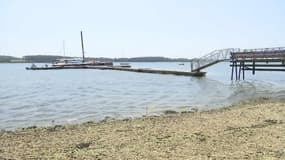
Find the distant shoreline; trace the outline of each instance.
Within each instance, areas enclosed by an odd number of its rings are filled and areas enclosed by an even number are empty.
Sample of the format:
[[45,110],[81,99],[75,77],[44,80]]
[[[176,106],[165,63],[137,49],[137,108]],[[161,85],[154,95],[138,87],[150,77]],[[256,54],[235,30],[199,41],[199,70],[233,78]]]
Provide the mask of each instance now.
[[[155,57],[142,57],[122,58],[116,58],[96,57],[88,57],[87,56],[86,61],[93,60],[105,62],[190,62],[191,60],[192,59],[182,58],[173,58],[161,57],[157,57],[153,56]],[[24,56],[20,58],[11,56],[1,56],[0,54],[0,63],[51,63],[55,61],[57,59],[64,58],[63,56],[45,55],[34,55]],[[68,58],[73,58],[71,57],[65,57]]]
[[285,131],[285,101],[278,102],[271,100],[262,98],[242,103],[220,109],[200,112],[189,112],[179,113],[168,111],[166,115],[119,120],[107,120],[99,122],[89,122],[73,125],[58,125],[51,127],[36,128],[31,127],[27,129],[15,131],[4,131],[0,132],[0,158],[23,159],[29,158],[66,159],[74,158],[72,159],[112,159],[116,158],[127,159],[197,159],[222,158],[231,159],[238,158],[242,159],[246,158],[253,159],[285,159],[285,139],[284,135]]
[[[190,61],[189,62],[177,61],[153,61],[155,62],[145,61],[138,62],[132,61],[123,61],[119,62],[113,62],[116,63],[121,63],[125,62],[136,63],[163,63],[161,62],[170,63],[189,63]],[[22,63],[27,64],[36,63],[34,64],[38,63],[42,63],[51,64],[51,62],[0,62],[0,64],[18,64]]]

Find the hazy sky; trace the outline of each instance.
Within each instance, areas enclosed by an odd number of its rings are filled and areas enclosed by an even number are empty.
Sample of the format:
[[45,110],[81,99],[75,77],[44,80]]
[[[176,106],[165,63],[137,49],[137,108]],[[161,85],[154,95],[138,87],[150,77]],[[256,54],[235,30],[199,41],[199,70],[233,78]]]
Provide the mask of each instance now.
[[80,35],[80,30],[83,29],[86,54],[86,56],[95,57],[126,57],[149,56],[182,57],[188,58],[199,57],[215,49],[230,48],[247,48],[274,47],[285,46],[285,1],[279,0],[163,0],[0,0],[0,55],[23,56],[23,55],[42,54],[63,55],[63,40],[65,40],[66,55],[71,56],[81,56]]

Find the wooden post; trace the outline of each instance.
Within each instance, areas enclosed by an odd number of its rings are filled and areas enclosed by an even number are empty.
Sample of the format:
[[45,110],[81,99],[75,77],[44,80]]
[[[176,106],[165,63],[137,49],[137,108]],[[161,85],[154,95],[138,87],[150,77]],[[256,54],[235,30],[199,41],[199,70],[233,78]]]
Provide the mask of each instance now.
[[239,67],[239,71],[238,80],[240,80],[241,70],[242,62],[240,61]]
[[243,81],[245,78],[245,62],[243,60],[243,68],[242,66],[243,74]]
[[234,68],[234,60],[232,58],[232,69],[231,76],[231,80],[233,80],[233,76]]
[[81,42],[82,50],[82,54],[83,62],[85,62],[84,48],[83,39],[83,34],[81,30]]
[[252,74],[254,75],[255,73],[255,60],[253,59]]
[[238,75],[237,66],[237,62],[235,62],[235,69],[236,75],[235,73],[236,77],[236,80],[238,80]]

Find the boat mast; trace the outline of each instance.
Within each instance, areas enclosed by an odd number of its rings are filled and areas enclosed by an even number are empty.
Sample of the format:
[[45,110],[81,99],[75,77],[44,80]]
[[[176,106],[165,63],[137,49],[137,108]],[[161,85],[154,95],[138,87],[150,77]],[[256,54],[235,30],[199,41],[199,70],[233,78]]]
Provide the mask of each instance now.
[[81,43],[82,49],[82,53],[83,63],[85,60],[84,49],[83,38],[83,34],[81,30]]
[[63,57],[65,57],[65,41],[63,39]]

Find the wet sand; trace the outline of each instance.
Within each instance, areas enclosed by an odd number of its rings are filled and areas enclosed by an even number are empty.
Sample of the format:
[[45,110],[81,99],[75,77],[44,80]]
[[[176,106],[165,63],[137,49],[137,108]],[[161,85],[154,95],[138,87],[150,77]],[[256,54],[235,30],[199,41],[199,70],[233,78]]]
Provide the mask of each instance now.
[[177,113],[169,112],[165,115],[121,120],[108,120],[97,123],[91,122],[75,125],[56,126],[44,128],[32,128],[15,131],[4,131],[0,132],[0,159],[285,159],[285,102],[275,102],[271,100],[263,99],[253,101],[239,104],[221,109],[201,112],[183,113]]

